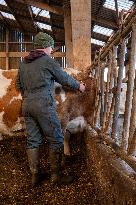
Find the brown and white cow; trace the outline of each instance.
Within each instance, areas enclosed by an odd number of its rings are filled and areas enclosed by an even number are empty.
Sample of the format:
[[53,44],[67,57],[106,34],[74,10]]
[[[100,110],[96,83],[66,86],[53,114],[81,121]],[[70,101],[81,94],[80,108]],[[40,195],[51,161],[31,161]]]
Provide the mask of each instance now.
[[[93,114],[95,97],[96,93],[96,80],[88,75],[81,75],[79,71],[72,69],[65,70],[70,74],[77,78],[78,80],[82,80],[86,85],[86,92],[82,93],[78,91],[72,91],[67,88],[62,88],[62,86],[56,83],[55,86],[56,95],[57,111],[59,116],[61,120],[62,126],[63,131],[65,132],[66,128],[72,133],[77,133],[75,132],[83,131],[87,123],[91,123]],[[11,136],[16,134],[15,133],[19,131],[24,130],[24,121],[21,115],[21,108],[22,98],[20,93],[16,90],[15,85],[17,70],[0,70],[0,126],[1,140],[3,135],[7,135]],[[69,155],[69,145],[67,139],[64,142],[64,148],[65,154]]]
[[[96,86],[96,79],[93,79],[95,78],[89,76],[88,72],[82,74],[78,71],[74,69],[70,68],[69,67],[66,71],[80,81],[82,80],[86,85],[86,92],[82,93],[78,91],[73,91],[67,88],[63,87],[60,92],[56,92],[56,99],[58,103],[57,110],[59,117],[61,120],[62,130],[63,128],[64,134],[66,129],[70,131],[71,134],[75,134],[81,132],[83,132],[86,127],[87,124],[91,124],[93,119],[93,114],[95,106]],[[69,135],[65,135],[64,142],[64,151],[66,155],[70,155],[69,140]],[[58,87],[56,90],[57,91]]]
[[0,69],[0,133],[6,135],[10,135],[10,136],[14,134],[14,131],[20,130],[22,129],[22,125],[21,118],[22,120],[21,113],[21,106],[22,98],[20,93],[16,91],[15,84],[17,72],[17,70],[8,70],[8,71]]

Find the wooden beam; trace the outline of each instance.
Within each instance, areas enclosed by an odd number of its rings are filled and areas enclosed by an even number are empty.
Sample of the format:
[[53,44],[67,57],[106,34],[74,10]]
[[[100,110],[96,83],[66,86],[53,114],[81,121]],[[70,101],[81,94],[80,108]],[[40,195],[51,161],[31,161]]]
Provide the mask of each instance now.
[[[81,71],[85,71],[86,68],[91,65],[91,1],[89,0],[71,0],[71,17],[72,33],[73,51],[74,67]],[[83,57],[84,55],[84,59]]]
[[119,26],[119,15],[118,4],[117,0],[114,0],[115,2],[116,13],[117,23]]
[[32,9],[30,5],[28,5],[28,9],[31,17],[31,19],[34,25],[36,25],[34,23],[34,19]]
[[[31,30],[31,32],[29,26],[27,31],[26,29],[25,31],[22,29],[21,28],[19,25],[16,21],[17,20],[9,19],[5,17],[5,19],[4,17],[5,21],[2,19],[0,17],[0,24],[2,24],[6,26],[7,27],[12,30],[16,30],[22,32],[27,33],[31,34],[29,33],[36,34],[37,33],[36,30],[34,31]],[[51,35],[52,35],[52,31],[51,30],[43,29],[42,28],[43,31]],[[8,26],[6,23],[6,18],[8,21]],[[54,28],[57,29],[60,31],[59,29],[58,28]],[[62,32],[62,29],[61,31]]]
[[118,27],[117,23],[116,23],[112,21],[110,21],[104,18],[99,18],[99,16],[97,17],[98,16],[93,16],[92,14],[92,21],[94,21],[100,24],[103,24],[109,28],[114,29],[118,29]]
[[[8,57],[16,57],[14,58],[19,57],[24,57],[28,55],[30,53],[28,52],[8,52]],[[64,52],[55,52],[50,56],[55,57],[65,57],[66,55],[66,53]],[[3,57],[1,58],[5,57],[6,58],[7,57],[7,53],[5,52],[0,52],[0,58]]]
[[0,11],[11,13],[8,7],[4,5],[1,5],[0,3]]
[[8,19],[2,15],[1,11],[0,13],[0,22],[2,20],[4,24],[4,26],[5,24],[8,29],[9,27]]
[[[54,23],[51,22],[50,18],[45,17],[43,16],[39,16],[31,13],[30,6],[28,6],[29,8],[31,17],[25,15],[25,13],[18,10],[16,10],[16,18],[22,19],[24,18],[25,20],[36,21],[42,23],[46,23],[44,24],[50,25],[57,29],[57,28],[60,29],[64,29],[64,24],[58,21],[57,20],[56,18]],[[12,14],[11,10],[6,6],[2,5],[0,5],[0,10],[10,14]]]
[[9,4],[12,2],[8,0],[5,0],[6,3],[11,11],[12,14],[15,18],[17,22],[23,31],[24,31],[24,28],[21,21],[17,18],[16,13],[11,5],[13,4]]
[[9,31],[6,27],[6,70],[10,69],[9,68],[9,58],[8,54],[9,50],[9,43],[8,45],[9,37]]
[[101,0],[97,8],[97,15],[103,7],[104,4],[106,0]]
[[[39,16],[34,14],[32,16],[32,13],[30,9],[30,5],[29,7],[29,11],[31,16],[31,18],[25,15],[25,12],[24,12],[17,10],[16,9],[16,13],[18,16],[23,18],[24,16],[25,19],[29,19],[33,18],[37,21],[42,22],[44,22],[50,25],[51,23],[50,24],[50,19],[46,17]],[[8,13],[8,14],[12,14],[11,10],[6,6],[2,5],[0,5],[0,11],[2,11]]]
[[[125,21],[123,25],[123,30],[122,28],[117,31],[112,37],[109,42],[109,43],[106,44],[103,48],[101,52],[101,60],[103,60],[105,58],[109,51],[110,50],[112,49],[113,45],[118,45],[118,44],[120,41],[121,36],[123,38],[127,36],[131,30],[132,28],[132,24],[136,22],[136,9],[134,9],[132,13],[131,12]],[[98,59],[93,65],[92,63],[92,67],[98,63]],[[119,35],[122,33],[122,36]]]
[[46,10],[53,13],[60,15],[63,15],[63,9],[57,6],[50,6],[49,4],[42,2],[44,1],[30,0],[24,0],[26,1],[22,0],[15,0],[18,2],[30,5],[36,7],[40,8],[41,9]]
[[109,38],[109,36],[108,36],[94,32],[92,32],[91,37],[98,40],[105,42],[107,42]]

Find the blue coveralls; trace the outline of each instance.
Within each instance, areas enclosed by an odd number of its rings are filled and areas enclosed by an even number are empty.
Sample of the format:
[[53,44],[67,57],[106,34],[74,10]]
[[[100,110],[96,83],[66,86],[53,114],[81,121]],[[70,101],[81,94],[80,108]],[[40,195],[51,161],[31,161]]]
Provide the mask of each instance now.
[[23,97],[22,112],[25,119],[27,136],[27,148],[30,149],[37,148],[41,145],[43,140],[43,136],[46,136],[49,144],[49,148],[55,151],[59,150],[63,145],[64,137],[61,128],[60,122],[57,115],[56,111],[56,107],[54,99],[54,80],[62,85],[70,86],[73,89],[79,89],[79,82],[62,70],[58,63],[57,63],[51,58],[47,54],[29,63],[21,62],[16,83],[17,88],[21,91]]

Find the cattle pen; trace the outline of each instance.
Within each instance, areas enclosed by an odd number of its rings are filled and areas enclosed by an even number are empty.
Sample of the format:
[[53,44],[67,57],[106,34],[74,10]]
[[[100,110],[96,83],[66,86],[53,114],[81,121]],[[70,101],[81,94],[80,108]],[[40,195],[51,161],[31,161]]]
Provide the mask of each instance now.
[[[37,0],[15,0],[11,2],[7,0],[0,1],[0,10],[1,14],[0,23],[0,132],[0,204],[5,205],[31,205],[35,204],[44,205],[113,205],[136,205],[136,65],[136,1],[118,0],[106,1],[100,0],[67,0],[51,0],[47,1]],[[64,139],[64,152],[67,156],[63,170],[64,174],[68,171],[74,175],[74,180],[72,184],[52,187],[50,183],[50,174],[49,149],[46,139],[44,145],[40,150],[41,156],[40,163],[47,171],[47,179],[33,189],[30,183],[31,174],[29,169],[26,151],[26,133],[24,121],[21,111],[22,97],[20,93],[16,90],[15,84],[17,73],[20,63],[30,50],[34,49],[33,41],[34,35],[40,31],[46,32],[51,35],[55,40],[55,48],[51,56],[61,65],[67,73],[86,84],[86,89],[85,93],[69,91],[69,89],[58,84],[55,84],[55,96],[58,115],[61,121],[62,129],[67,129],[69,133]],[[99,33],[101,27],[106,27],[108,32],[113,31],[109,36],[105,33]],[[4,13],[13,15],[14,19],[4,15]],[[46,24],[44,28],[37,22]],[[101,42],[99,45],[93,39],[95,39]]]

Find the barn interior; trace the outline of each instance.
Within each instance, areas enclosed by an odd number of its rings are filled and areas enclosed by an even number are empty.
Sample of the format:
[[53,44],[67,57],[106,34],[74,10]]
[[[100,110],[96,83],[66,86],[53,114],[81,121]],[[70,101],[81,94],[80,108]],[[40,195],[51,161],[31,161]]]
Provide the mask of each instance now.
[[[20,62],[22,62],[24,57],[34,48],[33,40],[35,35],[40,31],[45,32],[52,36],[55,42],[55,47],[51,55],[65,70],[71,68],[87,75],[96,80],[91,89],[96,92],[91,98],[94,103],[90,109],[92,112],[91,121],[81,133],[71,134],[72,143],[70,143],[72,155],[67,160],[66,164],[69,171],[74,173],[76,179],[71,185],[58,187],[51,187],[49,178],[36,188],[31,188],[29,180],[31,176],[29,168],[25,148],[26,138],[27,137],[15,131],[12,136],[2,135],[3,117],[4,110],[9,111],[11,108],[15,113],[18,108],[10,107],[9,97],[4,98],[0,96],[0,153],[1,157],[0,176],[0,200],[2,205],[13,204],[19,205],[46,204],[88,205],[103,204],[108,205],[112,204],[123,205],[129,204],[136,205],[136,131],[135,127],[136,117],[136,80],[135,76],[136,54],[136,0],[21,0],[0,0],[0,85],[2,93],[3,80],[2,73],[10,71],[14,77],[14,69],[19,69]],[[41,160],[41,164],[45,167],[49,168],[48,150],[47,142],[41,151],[42,155]],[[3,127],[8,130],[11,126],[8,113],[5,117],[9,127]],[[4,74],[8,80],[11,76]],[[84,106],[89,110],[87,103]],[[75,78],[75,73],[71,73]]]

